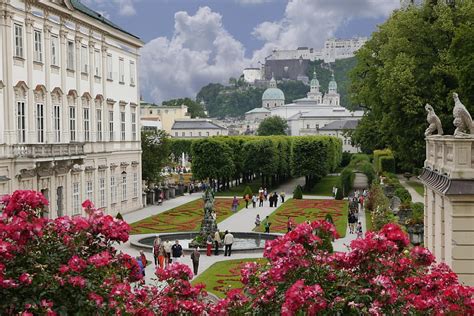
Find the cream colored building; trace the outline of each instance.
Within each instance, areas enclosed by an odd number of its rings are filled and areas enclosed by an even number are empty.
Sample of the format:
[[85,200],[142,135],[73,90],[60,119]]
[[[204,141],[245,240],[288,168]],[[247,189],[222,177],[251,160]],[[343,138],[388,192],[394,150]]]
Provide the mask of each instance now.
[[188,112],[188,108],[186,105],[176,106],[159,106],[151,103],[141,102],[140,104],[141,118],[143,125],[150,125],[150,121],[157,121],[161,122],[161,128],[171,135],[173,123],[177,120],[190,118],[190,114]]
[[224,136],[228,135],[228,129],[219,125],[215,123],[209,119],[179,119],[174,122],[170,135],[174,138],[202,138],[207,137],[224,135]]
[[426,137],[426,157],[424,169],[420,177],[425,185],[424,245],[434,254],[438,262],[444,262],[450,266],[459,277],[460,281],[467,285],[474,286],[474,138],[456,138],[452,136],[435,136]]
[[77,0],[45,0],[35,1],[13,0],[0,0],[0,145],[0,194],[6,194],[18,189],[31,189],[43,192],[50,202],[49,217],[82,214],[81,202],[89,199],[112,215],[118,212],[126,213],[141,207],[141,149],[139,127],[140,120],[137,67],[140,47],[144,44],[140,39],[120,28],[99,14],[89,9]]

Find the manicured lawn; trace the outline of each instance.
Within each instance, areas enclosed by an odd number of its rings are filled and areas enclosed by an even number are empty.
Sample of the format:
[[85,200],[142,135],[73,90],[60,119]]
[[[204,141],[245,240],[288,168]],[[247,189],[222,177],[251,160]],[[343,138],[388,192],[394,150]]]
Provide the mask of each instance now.
[[247,262],[265,262],[267,259],[259,258],[255,258],[253,259],[241,259],[216,262],[200,275],[193,280],[191,284],[195,285],[200,283],[206,285],[206,290],[216,295],[221,298],[225,297],[227,290],[240,288],[244,287],[240,280],[241,276],[240,272],[241,270]]
[[407,184],[411,186],[411,187],[415,189],[415,191],[423,197],[424,195],[424,185],[421,183],[417,181],[408,181]]
[[[231,196],[233,197],[234,195],[240,198],[242,198],[246,186],[250,187],[253,193],[258,194],[258,190],[260,189],[261,185],[261,178],[257,178],[255,179],[249,183],[243,184],[233,187],[226,191],[216,193],[216,196]],[[267,187],[267,191],[270,192],[273,188],[269,187]]]
[[327,176],[323,178],[306,194],[308,194],[322,196],[333,196],[332,191],[333,187],[337,186],[339,183],[340,177],[338,176]]
[[[204,212],[203,207],[204,203],[201,198],[162,213],[131,224],[131,234],[161,233],[166,232],[174,232],[195,231],[199,230]],[[215,201],[215,208],[217,215],[217,221],[220,222],[232,215],[231,207],[232,203],[232,199],[218,198]],[[241,200],[238,210],[239,210],[246,205]]]
[[[271,224],[270,231],[271,232],[287,233],[287,222],[289,215],[295,223],[301,223],[307,220],[313,221],[320,219],[325,219],[326,214],[331,214],[340,237],[344,237],[346,233],[347,223],[348,205],[347,201],[331,200],[301,199],[303,200],[290,199],[278,208],[268,217]],[[264,232],[264,228],[262,224],[258,229],[256,227],[254,231]]]

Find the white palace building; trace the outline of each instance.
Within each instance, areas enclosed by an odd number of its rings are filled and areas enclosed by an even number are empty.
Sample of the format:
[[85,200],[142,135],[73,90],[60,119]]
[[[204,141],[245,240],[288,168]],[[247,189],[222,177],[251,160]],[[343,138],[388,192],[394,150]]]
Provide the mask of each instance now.
[[128,212],[142,207],[141,191],[141,150],[139,128],[139,97],[137,79],[138,50],[143,44],[139,38],[125,31],[76,0],[0,0],[0,196],[18,189],[30,189],[43,192],[50,202],[48,217],[54,218],[65,215],[82,215],[81,201],[89,199],[112,215]]

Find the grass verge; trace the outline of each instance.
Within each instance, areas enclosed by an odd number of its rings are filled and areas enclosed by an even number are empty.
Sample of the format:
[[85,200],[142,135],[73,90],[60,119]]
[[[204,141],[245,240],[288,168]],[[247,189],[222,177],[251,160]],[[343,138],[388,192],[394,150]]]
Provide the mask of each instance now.
[[309,192],[305,192],[305,194],[315,195],[322,196],[333,196],[332,189],[338,185],[340,180],[340,176],[326,176],[319,181]]
[[417,193],[423,197],[424,195],[424,185],[421,183],[417,181],[407,181],[407,184],[413,188]]

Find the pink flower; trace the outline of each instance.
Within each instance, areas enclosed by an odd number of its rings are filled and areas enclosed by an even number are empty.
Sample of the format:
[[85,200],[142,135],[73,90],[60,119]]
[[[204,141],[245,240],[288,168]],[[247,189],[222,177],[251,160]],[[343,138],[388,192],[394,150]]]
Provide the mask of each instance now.
[[96,254],[91,257],[87,258],[89,259],[87,260],[89,264],[93,264],[96,268],[108,265],[110,263],[111,257],[110,253],[107,251],[103,251],[103,252]]
[[89,300],[90,300],[95,302],[97,306],[101,306],[102,305],[104,301],[103,297],[93,292],[92,292],[88,294]]
[[83,277],[79,276],[70,276],[68,279],[68,283],[75,287],[84,288],[86,284],[86,280]]
[[81,272],[87,265],[86,261],[76,255],[75,255],[69,260],[68,265],[70,268],[72,270],[76,272]]
[[29,273],[22,273],[19,278],[19,280],[20,282],[25,284],[28,285],[32,283],[32,279]]

